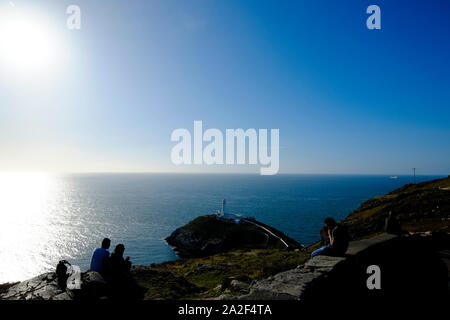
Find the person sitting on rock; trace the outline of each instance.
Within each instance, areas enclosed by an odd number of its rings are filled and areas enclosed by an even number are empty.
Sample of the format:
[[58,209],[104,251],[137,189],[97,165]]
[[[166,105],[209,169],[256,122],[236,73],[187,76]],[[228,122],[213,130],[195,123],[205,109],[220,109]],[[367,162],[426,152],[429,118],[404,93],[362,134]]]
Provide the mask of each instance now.
[[124,255],[125,248],[123,244],[118,244],[115,248],[109,260],[109,271],[111,274],[111,276],[117,276],[129,273],[131,268],[131,262],[129,261],[130,257],[123,258],[123,253]]
[[349,241],[349,237],[346,228],[336,223],[336,221],[330,217],[325,219],[324,224],[324,228],[328,235],[329,240],[329,244],[311,253],[311,258],[318,255],[339,256],[344,256],[348,247]]
[[123,244],[118,244],[114,251],[109,259],[108,270],[108,278],[112,287],[113,291],[113,298],[119,298],[132,299],[136,298],[137,291],[138,287],[131,274],[130,270],[132,265],[129,257],[123,258],[125,248]]
[[110,246],[111,242],[111,240],[107,238],[104,238],[101,245],[101,248],[97,248],[94,252],[91,260],[90,269],[91,271],[95,271],[101,273],[103,276],[106,270],[108,261],[110,254],[108,250]]

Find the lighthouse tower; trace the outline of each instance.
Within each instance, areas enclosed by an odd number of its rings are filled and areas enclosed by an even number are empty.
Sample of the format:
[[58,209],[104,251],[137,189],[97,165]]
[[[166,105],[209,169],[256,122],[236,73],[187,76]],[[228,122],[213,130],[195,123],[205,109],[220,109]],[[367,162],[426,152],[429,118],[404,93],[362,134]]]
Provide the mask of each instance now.
[[225,205],[226,207],[226,201],[224,198],[222,201],[222,207],[220,211],[218,210],[217,209],[216,217],[219,219],[231,221],[237,224],[243,219],[243,216],[239,214],[237,214],[227,213],[226,210]]

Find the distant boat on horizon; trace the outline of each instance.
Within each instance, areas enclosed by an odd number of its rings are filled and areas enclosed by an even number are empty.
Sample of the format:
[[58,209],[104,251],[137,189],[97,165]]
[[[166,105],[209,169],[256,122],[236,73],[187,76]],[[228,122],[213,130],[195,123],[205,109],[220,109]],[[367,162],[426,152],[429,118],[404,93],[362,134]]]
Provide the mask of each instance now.
[[390,179],[398,179],[398,176],[390,176]]

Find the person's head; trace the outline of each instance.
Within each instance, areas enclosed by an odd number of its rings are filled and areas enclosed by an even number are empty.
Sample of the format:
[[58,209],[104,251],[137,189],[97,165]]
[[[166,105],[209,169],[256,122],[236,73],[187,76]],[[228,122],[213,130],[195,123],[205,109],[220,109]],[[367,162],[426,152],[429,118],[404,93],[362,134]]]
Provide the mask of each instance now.
[[125,248],[123,244],[118,244],[115,248],[114,253],[120,256],[123,256],[123,254],[125,250]]
[[104,238],[102,242],[102,248],[105,249],[109,249],[111,242],[111,240],[107,238]]
[[332,228],[336,227],[337,223],[336,222],[333,218],[329,217],[324,220],[324,225],[325,229],[334,229]]

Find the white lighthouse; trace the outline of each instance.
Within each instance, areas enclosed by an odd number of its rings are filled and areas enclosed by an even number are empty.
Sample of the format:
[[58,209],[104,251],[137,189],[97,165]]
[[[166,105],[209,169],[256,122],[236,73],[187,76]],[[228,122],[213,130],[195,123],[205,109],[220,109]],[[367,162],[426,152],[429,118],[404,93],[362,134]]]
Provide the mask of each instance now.
[[237,224],[243,219],[243,216],[238,214],[234,214],[228,213],[226,211],[226,201],[224,198],[222,201],[222,207],[220,211],[221,212],[217,211],[216,217],[220,219],[229,221],[233,222]]

